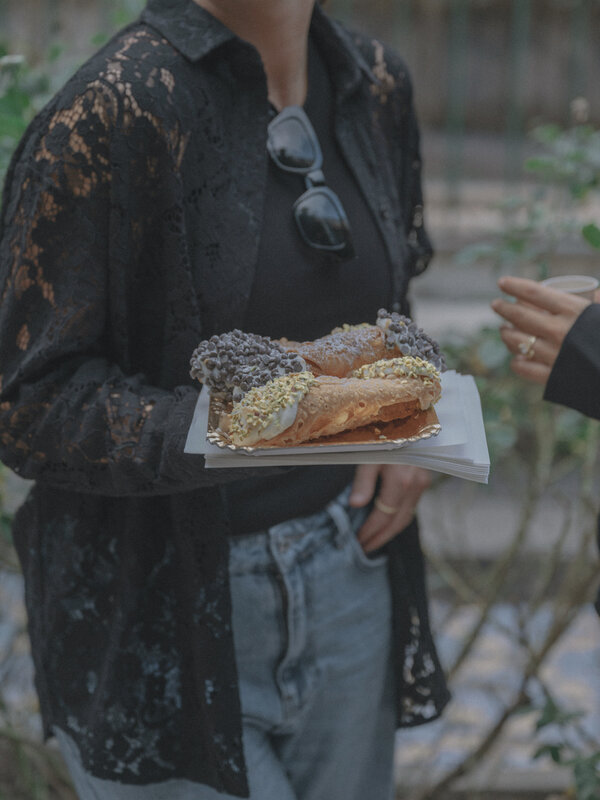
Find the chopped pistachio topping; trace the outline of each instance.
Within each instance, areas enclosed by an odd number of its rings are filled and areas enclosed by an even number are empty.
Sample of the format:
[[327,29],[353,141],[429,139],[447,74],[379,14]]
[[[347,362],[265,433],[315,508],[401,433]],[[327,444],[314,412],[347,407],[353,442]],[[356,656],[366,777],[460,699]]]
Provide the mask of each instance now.
[[399,350],[402,355],[422,358],[430,362],[441,371],[446,369],[445,360],[441,352],[439,344],[422,330],[411,319],[396,312],[391,313],[383,309],[379,309],[376,324],[383,332],[385,337],[386,347],[391,350]]
[[334,328],[331,332],[332,334],[342,332],[346,332],[360,329],[374,327],[368,323],[363,323],[352,325],[347,323],[343,323],[342,326]]
[[364,379],[371,378],[402,377],[421,377],[439,380],[440,376],[439,372],[433,364],[421,358],[407,356],[407,357],[388,359],[383,359],[370,364],[364,365],[353,371],[352,377]]
[[309,371],[279,376],[263,386],[250,389],[240,402],[234,404],[231,416],[231,433],[243,440],[251,432],[263,431],[282,410],[295,404],[302,398],[317,381]]

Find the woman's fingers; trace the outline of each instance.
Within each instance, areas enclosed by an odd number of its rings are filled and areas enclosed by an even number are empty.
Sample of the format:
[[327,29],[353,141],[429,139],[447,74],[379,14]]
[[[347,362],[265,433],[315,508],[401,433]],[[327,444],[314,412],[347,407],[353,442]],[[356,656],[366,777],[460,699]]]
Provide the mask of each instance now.
[[580,313],[589,305],[590,301],[574,295],[545,286],[531,280],[505,276],[498,281],[499,287],[505,292],[515,297],[517,302],[509,301],[499,298],[492,302],[492,309],[524,334],[533,335],[559,347]]
[[358,538],[366,553],[377,549],[391,539],[409,525],[415,513],[416,506],[421,495],[431,483],[430,473],[423,469],[402,465],[386,465],[378,467],[378,475],[381,479],[378,495],[375,500],[375,506],[358,533]]
[[557,290],[532,280],[513,277],[503,277],[498,280],[498,285],[503,291],[519,300],[537,307],[553,314],[578,315],[588,305],[589,301],[563,291]]
[[372,500],[374,494],[378,476],[381,469],[381,465],[363,464],[357,466],[355,472],[354,479],[349,500],[350,505],[356,507],[362,507]]
[[554,364],[560,348],[555,344],[539,337],[534,337],[514,328],[507,326],[502,326],[500,330],[501,337],[504,342],[511,353],[521,360],[531,361],[549,366],[550,367]]
[[544,310],[539,310],[519,302],[511,302],[497,298],[491,304],[494,311],[526,335],[533,335],[557,343],[561,342],[573,323],[575,318],[552,314]]
[[516,374],[525,379],[543,385],[547,382],[552,368],[545,364],[526,360],[523,358],[514,358],[511,363],[511,368]]
[[590,301],[569,293],[545,286],[535,281],[513,277],[502,277],[497,284],[505,293],[513,296],[516,302],[500,298],[494,300],[491,305],[494,311],[510,324],[500,328],[501,337],[514,357],[510,366],[516,374],[528,380],[541,384],[546,383],[564,340],[571,327]]
[[396,512],[392,515],[382,516],[382,512],[377,509],[373,511],[362,527],[358,535],[358,539],[364,550],[367,553],[377,550],[392,539],[409,525],[415,516],[415,505],[407,499],[400,503]]

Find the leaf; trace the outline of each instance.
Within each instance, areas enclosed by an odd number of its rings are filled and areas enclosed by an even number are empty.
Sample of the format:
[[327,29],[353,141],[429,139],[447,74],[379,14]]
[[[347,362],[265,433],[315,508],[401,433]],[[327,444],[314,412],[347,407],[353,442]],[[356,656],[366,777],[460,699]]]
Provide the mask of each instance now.
[[98,33],[90,38],[90,42],[92,46],[96,47],[100,47],[107,43],[109,39],[109,34],[105,33]]
[[56,61],[62,56],[65,49],[63,45],[57,43],[53,43],[49,49],[48,54],[48,59],[51,63]]
[[547,173],[556,168],[556,161],[552,158],[548,156],[538,156],[530,158],[525,161],[525,167],[528,171],[535,172],[540,172]]
[[600,250],[600,229],[597,225],[593,223],[589,223],[582,228],[582,234],[585,240],[593,247]]
[[30,105],[30,98],[27,93],[11,85],[0,97],[0,114],[4,114],[18,116],[22,116],[25,111]]
[[536,725],[536,731],[548,725],[556,722],[561,712],[558,706],[550,695],[547,695],[546,701]]
[[550,744],[546,744],[542,746],[534,753],[533,758],[534,760],[542,757],[549,756],[554,763],[558,764],[562,763],[561,754],[561,747],[558,745]]
[[600,795],[600,754],[596,753],[589,757],[576,759],[573,765],[573,773],[575,778],[576,792],[576,796],[577,800],[596,800]]
[[556,141],[562,133],[562,129],[557,124],[549,124],[541,125],[535,128],[531,133],[531,137],[541,143],[546,144],[550,144]]
[[24,132],[26,127],[26,122],[20,117],[7,115],[0,113],[0,139],[8,138],[14,141],[13,146],[16,145],[21,136]]

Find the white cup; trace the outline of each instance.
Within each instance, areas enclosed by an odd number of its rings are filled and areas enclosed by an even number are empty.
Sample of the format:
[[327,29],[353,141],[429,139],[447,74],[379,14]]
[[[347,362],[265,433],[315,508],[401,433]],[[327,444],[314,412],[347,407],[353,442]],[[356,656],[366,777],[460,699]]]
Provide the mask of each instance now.
[[595,292],[600,286],[600,281],[594,277],[581,275],[566,275],[552,277],[541,281],[541,284],[558,290],[573,294],[588,300],[593,301]]

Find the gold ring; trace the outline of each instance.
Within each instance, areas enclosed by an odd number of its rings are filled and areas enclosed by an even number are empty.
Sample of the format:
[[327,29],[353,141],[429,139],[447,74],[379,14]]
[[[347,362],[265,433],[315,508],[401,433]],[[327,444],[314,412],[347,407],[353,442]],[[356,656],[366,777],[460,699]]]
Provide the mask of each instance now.
[[527,359],[533,359],[535,354],[534,351],[534,347],[537,341],[537,337],[532,335],[527,338],[525,342],[521,342],[518,346],[519,352]]
[[383,503],[377,496],[374,501],[375,506],[381,511],[386,514],[391,515],[397,513],[400,507],[393,507]]

